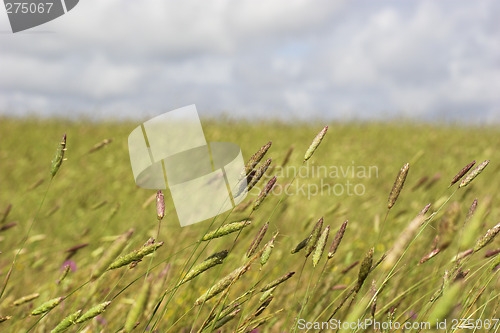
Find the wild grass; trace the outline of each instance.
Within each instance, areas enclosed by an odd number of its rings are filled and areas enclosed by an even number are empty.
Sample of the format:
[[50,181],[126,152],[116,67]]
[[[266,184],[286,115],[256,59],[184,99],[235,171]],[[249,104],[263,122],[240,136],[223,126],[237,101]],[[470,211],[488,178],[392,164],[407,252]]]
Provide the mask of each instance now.
[[[477,324],[498,318],[500,307],[500,257],[498,172],[500,168],[499,127],[473,128],[419,124],[328,124],[328,133],[324,124],[242,123],[204,121],[208,141],[227,141],[239,144],[248,163],[246,175],[254,176],[253,188],[240,206],[204,222],[180,228],[168,189],[161,193],[136,187],[132,176],[126,138],[136,124],[100,123],[0,119],[0,184],[0,280],[4,291],[0,298],[0,332],[149,332],[254,332],[331,331],[323,328],[300,326],[300,320],[319,323],[334,319],[342,321],[368,320],[405,322],[432,321],[430,330],[438,332],[437,321],[468,319]],[[343,193],[330,191],[336,184],[343,184]],[[477,332],[495,332],[498,328],[477,328]],[[485,161],[473,169],[473,161]],[[323,169],[321,176],[310,173]],[[330,229],[337,234],[329,238]]]

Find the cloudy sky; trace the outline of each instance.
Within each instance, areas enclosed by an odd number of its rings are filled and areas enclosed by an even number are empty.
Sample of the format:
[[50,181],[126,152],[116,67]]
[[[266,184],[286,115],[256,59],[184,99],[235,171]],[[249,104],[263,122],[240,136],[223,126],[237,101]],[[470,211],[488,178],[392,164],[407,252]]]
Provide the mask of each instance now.
[[93,118],[145,118],[194,103],[202,115],[254,118],[367,120],[403,117],[428,121],[441,120],[479,123],[500,122],[500,2],[495,0],[387,1],[277,0],[272,1],[238,0],[195,1],[154,0],[83,0],[69,13],[44,25],[16,34],[12,34],[5,10],[0,10],[0,114],[25,116],[30,115],[83,116]]

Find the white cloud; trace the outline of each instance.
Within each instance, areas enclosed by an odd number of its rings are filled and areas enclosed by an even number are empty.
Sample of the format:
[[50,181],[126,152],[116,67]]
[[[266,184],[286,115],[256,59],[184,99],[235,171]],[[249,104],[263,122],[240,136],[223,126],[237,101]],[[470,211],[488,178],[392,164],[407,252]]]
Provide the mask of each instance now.
[[[63,17],[24,33],[0,35],[0,113],[25,113],[29,110],[44,114],[63,114],[69,109],[92,116],[146,116],[196,102],[200,113],[230,111],[236,115],[251,117],[296,117],[307,119],[320,115],[337,118],[380,118],[389,115],[407,114],[429,118],[445,113],[450,118],[472,111],[480,121],[500,120],[497,88],[500,84],[500,45],[497,40],[500,31],[495,14],[500,8],[497,1],[422,1],[416,2],[372,1],[282,0],[263,2],[247,0],[182,1],[84,0]],[[0,29],[8,30],[6,14],[0,15]]]

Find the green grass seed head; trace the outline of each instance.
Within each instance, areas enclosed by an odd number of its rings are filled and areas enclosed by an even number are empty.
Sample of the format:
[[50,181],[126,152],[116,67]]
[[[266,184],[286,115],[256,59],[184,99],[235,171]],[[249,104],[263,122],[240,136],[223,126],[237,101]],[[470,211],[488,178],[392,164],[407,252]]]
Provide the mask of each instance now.
[[82,323],[94,318],[95,317],[103,313],[112,301],[108,301],[97,305],[91,308],[80,317],[76,320],[76,323]]
[[62,320],[50,333],[59,333],[63,332],[76,323],[76,321],[80,316],[82,310],[79,310],[71,314]]
[[406,163],[400,170],[391,190],[388,200],[388,209],[391,209],[394,205],[404,185],[409,169],[409,163]]
[[42,314],[47,312],[51,310],[60,304],[64,299],[64,297],[58,297],[56,298],[55,298],[45,302],[38,307],[34,309],[31,313],[33,316]]
[[217,265],[222,264],[228,253],[228,251],[224,250],[213,255],[209,257],[199,264],[194,267],[191,271],[187,273],[183,280],[178,284],[180,285],[186,283],[207,270]]
[[202,241],[207,241],[216,238],[222,237],[229,234],[240,230],[247,226],[252,222],[250,221],[241,221],[239,222],[233,222],[225,225],[213,231],[207,233],[203,236]]
[[305,250],[305,256],[308,257],[316,247],[318,241],[321,234],[321,232],[323,224],[323,217],[321,217],[315,225],[311,233],[309,240],[306,245]]
[[460,182],[459,187],[460,188],[464,187],[471,183],[473,179],[475,179],[486,167],[489,163],[490,161],[488,160],[486,160],[480,164],[475,168]]
[[328,130],[328,126],[325,126],[316,136],[307,150],[304,157],[304,161],[306,161],[310,159],[320,144],[326,134],[327,130]]
[[371,271],[373,259],[374,248],[371,248],[367,253],[361,264],[360,269],[358,274],[358,278],[357,283],[355,287],[355,292],[358,292],[361,288],[366,279]]
[[330,227],[328,224],[323,231],[317,243],[316,248],[313,254],[312,260],[314,268],[316,266],[320,260],[329,237]]
[[144,246],[138,250],[136,250],[124,256],[117,259],[111,263],[107,270],[111,270],[119,268],[129,264],[135,262],[142,260],[146,256],[152,253],[164,244],[164,242],[154,242],[156,243],[149,244]]
[[64,158],[64,154],[66,150],[66,138],[67,138],[66,134],[64,134],[56,150],[56,152],[53,159],[52,160],[50,173],[53,178],[57,173],[62,163]]
[[69,263],[65,265],[61,274],[60,275],[59,279],[57,280],[57,284],[60,284],[68,275],[71,270],[71,266]]
[[485,235],[480,238],[476,243],[473,249],[474,253],[480,250],[492,241],[495,237],[500,231],[500,223],[498,223],[492,228],[487,231]]
[[214,285],[211,287],[201,296],[194,302],[196,306],[200,305],[209,300],[229,287],[230,284],[238,278],[248,269],[245,264],[245,266],[240,267],[235,270],[220,280]]
[[265,245],[260,258],[260,262],[261,266],[264,266],[266,264],[269,259],[271,254],[274,247],[275,238],[277,237],[278,233],[279,232],[275,233],[271,240]]

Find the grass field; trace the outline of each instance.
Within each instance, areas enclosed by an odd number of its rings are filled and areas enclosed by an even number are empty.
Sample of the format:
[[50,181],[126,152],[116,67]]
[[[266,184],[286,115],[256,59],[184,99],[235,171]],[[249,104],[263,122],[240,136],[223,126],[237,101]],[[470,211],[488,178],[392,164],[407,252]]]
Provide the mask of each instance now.
[[[0,120],[0,256],[1,284],[5,289],[0,301],[0,332],[51,332],[66,316],[76,313],[67,332],[115,332],[120,331],[199,332],[206,322],[204,332],[290,332],[321,331],[317,326],[331,318],[347,323],[368,319],[384,323],[415,324],[405,332],[459,332],[460,319],[465,319],[480,332],[500,332],[500,302],[499,258],[500,236],[484,245],[477,241],[490,230],[492,238],[499,219],[500,128],[400,123],[319,123],[315,124],[251,123],[207,120],[202,122],[207,140],[238,143],[246,160],[270,140],[273,144],[264,159],[272,158],[272,166],[240,206],[213,219],[181,229],[169,192],[165,191],[166,212],[159,233],[154,190],[141,189],[134,184],[126,140],[136,123],[102,123],[24,120],[4,118]],[[133,267],[125,266],[90,278],[106,257],[111,260],[141,248],[151,236],[165,243]],[[320,254],[320,246],[310,239],[305,249],[292,255],[291,250],[311,234],[320,217],[331,229],[325,250],[317,266],[313,268],[312,259]],[[469,185],[458,189],[458,183],[448,189],[452,178],[473,159],[477,165],[486,160],[492,161]],[[179,287],[178,282],[192,268],[211,255],[224,250],[230,251],[223,261]],[[237,268],[252,263],[224,291],[197,306],[194,302],[212,286]],[[206,242],[199,242],[205,233],[227,223],[248,219],[253,223],[241,230]],[[258,249],[272,250],[268,261],[262,266],[260,256],[250,260],[245,254],[259,230],[268,220],[269,227]],[[394,206],[388,210],[388,198],[399,171],[405,163],[409,163],[408,176]],[[51,181],[51,160],[64,132],[67,136],[66,159]],[[277,175],[277,185],[254,213],[251,204],[272,175]],[[327,124],[328,132],[311,158],[303,164],[304,154],[316,135]],[[349,221],[338,249],[330,260],[326,257],[335,235],[345,220]],[[267,293],[260,291],[266,284],[290,272],[296,273]],[[394,327],[342,329],[342,331],[400,332]],[[56,306],[43,308],[38,316],[30,313],[46,301],[65,296]],[[80,316],[93,307],[111,300],[105,311],[98,309],[85,320]],[[91,153],[92,147],[107,138],[112,141]],[[431,322],[432,328],[417,329],[417,323]],[[66,264],[71,267],[67,276],[58,283]],[[459,253],[473,248],[459,260],[451,260]],[[478,207],[470,215],[468,211],[476,198]],[[435,256],[420,264],[421,259],[432,252]],[[434,326],[446,320],[446,330]],[[418,214],[430,202],[430,209],[424,214]],[[132,227],[135,231],[128,239],[124,236]],[[273,247],[266,246],[277,232]],[[337,330],[322,324],[325,332]],[[282,167],[286,155],[291,152],[289,161]],[[309,246],[313,252],[306,258],[305,253]],[[66,251],[80,244],[79,250]],[[211,314],[219,317],[207,321]],[[29,295],[31,300],[18,300]]]

